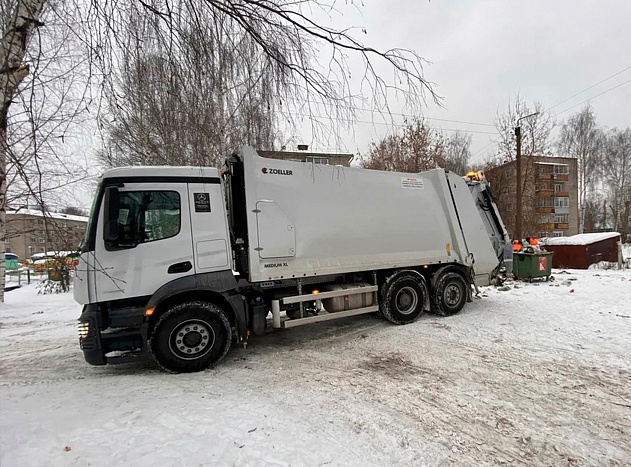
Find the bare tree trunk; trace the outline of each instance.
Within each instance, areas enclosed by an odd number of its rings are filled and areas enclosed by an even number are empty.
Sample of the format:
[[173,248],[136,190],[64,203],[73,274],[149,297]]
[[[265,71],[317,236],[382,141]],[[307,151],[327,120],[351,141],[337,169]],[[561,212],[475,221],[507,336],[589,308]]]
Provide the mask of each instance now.
[[586,177],[584,163],[580,170],[579,177],[580,192],[579,195],[579,234],[583,234],[585,225],[584,224],[585,213],[587,192],[586,183]]
[[5,275],[6,267],[6,260],[5,260],[7,232],[6,223],[6,203],[7,183],[6,178],[7,143],[6,118],[4,118],[0,129],[0,302],[4,302]]
[[29,67],[24,62],[28,40],[35,27],[40,26],[39,18],[46,0],[18,0],[15,9],[7,23],[0,45],[0,302],[4,302],[6,237],[7,159],[9,149],[7,139],[8,113],[10,105],[16,94],[19,85],[29,72]]

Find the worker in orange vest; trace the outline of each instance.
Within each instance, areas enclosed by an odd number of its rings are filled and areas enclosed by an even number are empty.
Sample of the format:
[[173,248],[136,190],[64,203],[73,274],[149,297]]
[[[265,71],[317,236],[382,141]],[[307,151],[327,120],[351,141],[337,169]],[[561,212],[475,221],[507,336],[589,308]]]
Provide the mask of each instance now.
[[529,244],[532,246],[538,245],[538,240],[536,238],[532,237],[531,239],[530,237]]
[[522,249],[522,245],[520,240],[516,239],[513,242],[512,246],[513,252],[518,252]]

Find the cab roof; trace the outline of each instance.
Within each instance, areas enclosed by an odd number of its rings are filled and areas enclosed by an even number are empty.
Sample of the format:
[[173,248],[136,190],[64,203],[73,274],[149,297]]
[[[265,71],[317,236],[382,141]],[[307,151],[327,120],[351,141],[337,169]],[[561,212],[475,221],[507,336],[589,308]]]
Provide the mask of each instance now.
[[220,173],[217,168],[203,167],[177,166],[132,166],[128,167],[120,167],[111,169],[104,172],[101,178],[124,178],[131,177],[135,178],[150,177],[196,178],[205,177],[219,177]]

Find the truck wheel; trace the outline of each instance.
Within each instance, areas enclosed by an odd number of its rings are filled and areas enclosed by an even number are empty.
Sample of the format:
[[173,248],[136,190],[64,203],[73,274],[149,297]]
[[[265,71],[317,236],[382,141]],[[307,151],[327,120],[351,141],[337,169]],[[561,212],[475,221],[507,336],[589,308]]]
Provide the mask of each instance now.
[[444,316],[449,316],[458,313],[464,306],[467,299],[467,284],[465,280],[460,274],[453,272],[447,272],[440,277],[436,282],[432,295],[432,310],[437,314]]
[[159,318],[149,342],[149,348],[156,362],[167,371],[177,373],[195,372],[204,370],[218,363],[226,354],[231,344],[232,336],[232,330],[225,312],[215,305],[200,301],[195,301],[176,305]]
[[406,324],[414,322],[423,312],[424,303],[427,292],[427,288],[422,279],[412,273],[401,273],[393,276],[387,280],[382,289],[382,300],[380,309],[384,317],[388,320],[396,324]]

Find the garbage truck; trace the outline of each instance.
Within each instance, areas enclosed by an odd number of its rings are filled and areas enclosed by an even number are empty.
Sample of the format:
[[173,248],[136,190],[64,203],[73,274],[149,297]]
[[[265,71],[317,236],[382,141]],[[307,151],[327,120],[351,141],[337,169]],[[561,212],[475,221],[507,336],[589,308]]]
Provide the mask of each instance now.
[[472,298],[475,287],[489,284],[499,273],[508,237],[487,183],[475,175],[466,179],[442,168],[414,174],[263,158],[251,147],[243,147],[225,160],[225,167],[129,167],[109,169],[102,175],[94,199],[74,283],[74,298],[83,308],[79,321],[80,346],[88,363],[95,365],[123,363],[151,357],[164,369],[171,372],[198,372],[219,363],[234,342],[244,344],[272,328],[281,329],[374,312],[398,326],[414,322],[425,310],[448,316],[459,312]]

